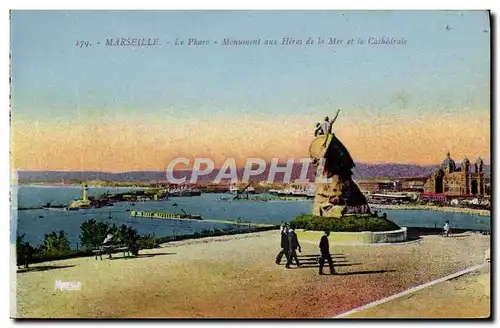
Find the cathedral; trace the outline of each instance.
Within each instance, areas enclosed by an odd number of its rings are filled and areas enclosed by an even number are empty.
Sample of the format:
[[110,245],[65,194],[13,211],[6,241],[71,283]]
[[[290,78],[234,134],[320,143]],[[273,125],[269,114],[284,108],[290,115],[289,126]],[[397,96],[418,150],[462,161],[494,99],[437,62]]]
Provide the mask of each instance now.
[[424,187],[426,192],[450,195],[478,195],[482,196],[485,194],[484,165],[483,160],[479,157],[473,165],[466,157],[462,162],[458,168],[448,152],[440,168],[431,174]]

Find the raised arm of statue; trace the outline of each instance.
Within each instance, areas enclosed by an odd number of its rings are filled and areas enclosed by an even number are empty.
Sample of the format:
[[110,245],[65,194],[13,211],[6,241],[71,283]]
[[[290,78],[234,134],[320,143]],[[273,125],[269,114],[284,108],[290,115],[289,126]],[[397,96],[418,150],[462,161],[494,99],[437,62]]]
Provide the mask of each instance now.
[[332,121],[330,123],[330,130],[327,132],[331,133],[331,131],[333,124],[336,120],[339,114],[340,110],[341,109],[338,109],[336,114]]
[[325,133],[327,136],[325,139],[323,146],[324,147],[326,147],[328,142],[328,135],[332,134],[332,128],[333,124],[336,120],[339,114],[340,110],[339,108],[333,120],[328,120],[328,118],[326,118],[325,125]]

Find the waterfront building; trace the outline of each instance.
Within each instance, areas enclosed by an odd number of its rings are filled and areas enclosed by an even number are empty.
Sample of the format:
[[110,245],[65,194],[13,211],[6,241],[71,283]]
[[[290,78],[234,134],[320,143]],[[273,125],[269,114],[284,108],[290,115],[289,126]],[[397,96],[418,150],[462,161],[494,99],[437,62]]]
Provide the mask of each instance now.
[[472,165],[468,158],[465,158],[460,165],[457,165],[448,152],[446,157],[443,161],[441,167],[437,170],[433,172],[427,181],[424,187],[426,193],[450,195],[470,195],[485,196],[485,191],[484,163],[480,156]]

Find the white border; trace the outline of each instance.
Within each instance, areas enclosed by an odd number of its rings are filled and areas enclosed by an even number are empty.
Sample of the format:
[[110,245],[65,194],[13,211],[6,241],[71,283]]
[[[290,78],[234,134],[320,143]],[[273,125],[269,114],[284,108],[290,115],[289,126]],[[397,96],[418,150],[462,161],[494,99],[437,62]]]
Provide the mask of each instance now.
[[[9,108],[9,87],[7,77],[8,73],[9,28],[8,9],[109,9],[245,9],[372,9],[492,9],[494,13],[499,14],[499,0],[470,1],[459,0],[451,1],[422,0],[418,1],[383,1],[353,0],[332,4],[322,0],[311,0],[300,2],[291,0],[285,1],[267,0],[251,1],[232,0],[213,0],[209,2],[205,2],[198,0],[189,0],[174,2],[166,2],[143,0],[134,4],[124,5],[123,1],[112,1],[98,0],[76,1],[71,2],[48,0],[41,2],[16,0],[8,0],[1,2],[5,9],[1,12],[2,24],[1,42],[4,47],[2,52],[4,65],[0,65],[2,79],[0,79],[2,96],[3,111],[4,115],[0,121],[4,125],[0,129],[1,136],[0,141],[1,150],[3,155],[1,163],[4,179],[0,186],[0,211],[3,215],[2,220],[4,234],[10,241],[10,230],[8,217],[10,213],[8,199],[10,180],[9,157],[7,156],[9,148],[9,132],[7,111],[4,109]],[[13,326],[14,322],[9,319],[10,314],[8,293],[3,293],[1,308],[5,311],[2,316],[6,324],[1,326]],[[8,290],[10,272],[9,267],[4,265],[2,272],[2,282],[6,284],[1,290]],[[10,246],[8,249],[4,244],[4,261],[9,258]],[[335,325],[351,325],[353,323],[345,323],[335,322]],[[494,204],[498,204],[498,196],[495,192]],[[272,323],[253,322],[259,325],[276,324]],[[105,323],[93,323],[93,326],[105,326]],[[65,327],[71,323],[58,323]],[[494,146],[499,140],[494,136]],[[372,322],[366,322],[366,326],[375,324]],[[169,325],[179,325],[170,321]],[[25,323],[27,327],[35,323]],[[498,185],[495,178],[494,186]],[[444,322],[436,323],[441,326]],[[496,36],[499,30],[495,29]],[[123,321],[119,324],[128,324]],[[497,96],[496,87],[494,91]],[[435,323],[425,323],[431,325]]]

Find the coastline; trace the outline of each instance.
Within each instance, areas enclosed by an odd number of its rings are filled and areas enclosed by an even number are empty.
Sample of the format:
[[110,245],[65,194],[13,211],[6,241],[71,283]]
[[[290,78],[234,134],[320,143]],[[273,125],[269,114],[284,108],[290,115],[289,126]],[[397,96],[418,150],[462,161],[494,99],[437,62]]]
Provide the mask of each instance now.
[[447,206],[440,207],[436,206],[424,205],[391,205],[388,204],[384,205],[376,205],[376,207],[372,207],[373,210],[383,209],[406,210],[426,210],[433,211],[450,212],[468,214],[482,216],[491,216],[491,212],[489,210],[477,209],[463,208]]

